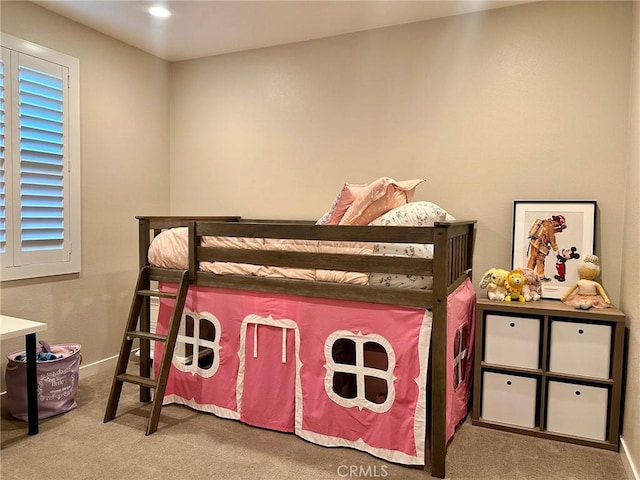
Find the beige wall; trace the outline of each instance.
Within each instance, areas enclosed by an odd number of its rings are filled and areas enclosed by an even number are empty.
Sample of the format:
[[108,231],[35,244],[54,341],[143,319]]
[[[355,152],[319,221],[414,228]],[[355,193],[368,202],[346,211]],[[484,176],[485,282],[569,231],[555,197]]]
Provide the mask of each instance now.
[[[42,337],[52,342],[80,342],[83,347],[83,364],[87,365],[117,354],[137,272],[137,226],[135,214],[167,214],[168,208],[168,63],[27,2],[2,2],[1,8],[1,31],[59,51],[80,58],[81,95],[82,271],[81,275],[27,281],[3,282],[1,286],[1,310],[4,314],[48,322],[49,329]],[[6,353],[25,347],[22,340],[2,342],[3,368]]]
[[640,289],[640,253],[638,248],[640,236],[640,215],[638,207],[640,206],[640,37],[640,3],[635,1],[633,15],[633,46],[631,91],[630,146],[629,163],[626,169],[627,177],[627,188],[622,256],[624,263],[622,278],[622,295],[621,305],[627,316],[627,323],[629,336],[628,345],[626,397],[622,430],[623,446],[634,463],[636,478],[640,478],[640,377],[638,373],[640,369],[640,297],[638,293]]
[[615,303],[619,303],[626,153],[628,129],[631,4],[615,2],[543,2],[282,46],[171,64],[171,209],[174,214],[231,214],[267,218],[319,218],[344,182],[367,182],[384,175],[400,179],[423,177],[429,181],[418,188],[416,199],[435,201],[460,219],[478,219],[478,239],[474,266],[477,278],[489,268],[510,266],[513,200],[517,199],[548,200],[579,199],[598,201],[600,220],[598,243],[603,269],[603,283]]

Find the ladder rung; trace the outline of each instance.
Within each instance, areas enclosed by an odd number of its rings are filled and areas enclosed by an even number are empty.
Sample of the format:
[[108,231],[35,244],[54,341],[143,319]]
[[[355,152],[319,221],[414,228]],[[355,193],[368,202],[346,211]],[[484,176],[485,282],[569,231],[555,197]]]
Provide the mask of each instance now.
[[174,298],[177,298],[177,293],[168,292],[164,292],[157,290],[138,290],[136,294],[146,296],[153,297]]
[[136,331],[130,331],[126,333],[128,337],[131,338],[149,339],[150,340],[166,342],[168,336],[164,335],[146,332]]
[[156,388],[156,380],[148,378],[135,375],[127,374],[121,374],[116,376],[117,380],[129,383],[131,383],[150,388]]

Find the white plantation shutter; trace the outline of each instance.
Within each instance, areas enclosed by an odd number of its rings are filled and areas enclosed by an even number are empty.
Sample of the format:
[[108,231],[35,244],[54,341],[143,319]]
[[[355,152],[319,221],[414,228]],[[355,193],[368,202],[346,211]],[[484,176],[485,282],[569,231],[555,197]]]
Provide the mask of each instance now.
[[10,74],[10,50],[3,48],[0,60],[0,265],[13,265],[13,242],[8,227],[13,219],[10,200],[12,196],[12,171],[10,159],[12,152],[11,143],[12,137],[11,130],[12,122],[7,121],[11,108],[11,84],[7,81]]
[[[64,141],[66,124],[64,111],[67,73],[63,67],[18,53],[19,61],[18,65],[19,169],[14,170],[14,185],[19,184],[20,194],[19,216],[20,220],[20,230],[13,233],[19,236],[20,263],[41,263],[69,260],[69,242],[65,234],[67,230],[66,213],[69,198],[66,194],[65,147]],[[18,245],[18,241],[14,236],[14,242]]]
[[[78,141],[72,141],[72,131],[79,133],[77,126],[71,130],[71,104],[75,103],[70,95],[70,68],[58,62],[3,48],[3,124],[2,138],[5,148],[1,149],[2,157],[2,193],[0,243],[3,280],[78,272],[80,266],[79,255],[73,255],[73,247],[79,248],[79,173],[71,169],[71,147],[80,145]],[[3,45],[7,36],[3,35]]]
[[2,49],[2,57],[0,57],[0,254],[4,255],[6,252],[6,204],[5,197],[6,193],[5,170],[5,150],[6,146],[5,139],[5,103],[4,74],[4,53],[5,49]]

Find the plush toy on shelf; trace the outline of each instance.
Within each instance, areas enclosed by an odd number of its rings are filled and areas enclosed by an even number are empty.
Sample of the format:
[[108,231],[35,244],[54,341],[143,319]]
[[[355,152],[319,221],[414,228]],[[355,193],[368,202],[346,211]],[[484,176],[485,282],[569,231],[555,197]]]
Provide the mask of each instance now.
[[507,293],[505,284],[507,276],[509,272],[507,270],[496,268],[490,268],[483,276],[479,285],[481,289],[487,289],[487,295],[490,300],[504,301],[505,297]]
[[524,275],[522,271],[518,269],[509,272],[506,279],[506,286],[507,294],[504,300],[507,301],[513,301],[526,302],[525,298],[523,294],[523,289],[525,285],[525,279]]
[[540,300],[542,293],[542,283],[539,276],[535,271],[529,268],[523,267],[518,269],[522,271],[525,278],[525,284],[522,291],[524,297],[527,302]]
[[591,308],[607,308],[611,307],[611,302],[604,289],[595,279],[600,273],[600,268],[598,256],[593,255],[587,255],[578,267],[578,273],[580,278],[561,298],[562,302],[568,305],[572,305],[577,309],[587,310]]

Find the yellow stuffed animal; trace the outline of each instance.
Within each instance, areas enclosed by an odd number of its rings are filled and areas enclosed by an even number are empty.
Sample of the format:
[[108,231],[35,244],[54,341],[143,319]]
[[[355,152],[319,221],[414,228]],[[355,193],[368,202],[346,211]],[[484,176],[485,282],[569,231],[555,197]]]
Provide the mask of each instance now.
[[513,270],[507,275],[506,282],[506,286],[507,294],[504,300],[507,301],[516,301],[524,302],[526,301],[522,291],[525,285],[525,278],[523,272],[520,270]]
[[504,301],[506,294],[505,281],[509,272],[507,270],[496,268],[492,268],[485,273],[479,285],[483,289],[487,289],[487,295],[490,300]]

